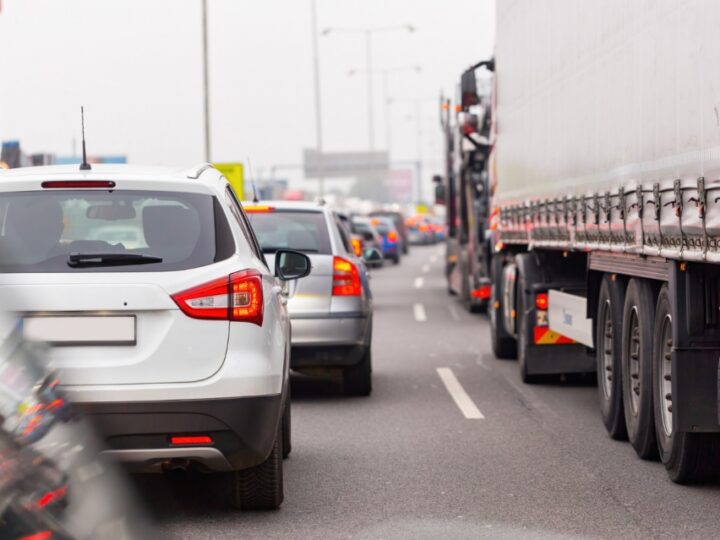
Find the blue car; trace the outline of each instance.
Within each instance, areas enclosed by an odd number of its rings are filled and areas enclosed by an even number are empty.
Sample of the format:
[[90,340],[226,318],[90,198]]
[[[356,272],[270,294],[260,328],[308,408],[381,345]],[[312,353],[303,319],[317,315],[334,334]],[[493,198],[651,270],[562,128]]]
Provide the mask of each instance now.
[[401,239],[398,231],[392,219],[387,217],[372,217],[371,221],[381,235],[383,240],[382,247],[382,251],[384,258],[392,260],[395,264],[399,264],[402,251]]

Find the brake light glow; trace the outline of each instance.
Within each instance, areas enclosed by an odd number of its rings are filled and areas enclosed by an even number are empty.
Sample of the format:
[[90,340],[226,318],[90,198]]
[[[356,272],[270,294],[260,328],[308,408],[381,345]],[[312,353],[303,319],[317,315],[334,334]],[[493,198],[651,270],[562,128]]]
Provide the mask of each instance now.
[[55,490],[46,492],[45,494],[38,499],[37,504],[38,508],[43,508],[58,500],[64,498],[67,492],[67,487],[65,486]]
[[243,207],[246,213],[267,213],[272,212],[276,209],[270,206],[264,205],[247,205]]
[[423,223],[421,223],[418,228],[420,232],[426,232],[429,230],[429,226],[427,224]]
[[548,297],[548,293],[538,293],[535,297],[535,304],[537,309],[542,310],[547,310],[549,305]]
[[353,251],[355,255],[355,256],[360,257],[362,256],[362,240],[358,238],[354,238],[351,240]]
[[333,264],[333,277],[332,296],[360,296],[362,289],[358,269],[352,262],[340,257],[334,257]]
[[478,288],[473,290],[471,293],[472,297],[478,299],[489,299],[491,295],[491,285],[483,285]]
[[213,440],[211,436],[207,435],[193,435],[191,436],[171,436],[170,441],[172,445],[180,446],[195,445],[203,445],[212,444]]
[[48,530],[43,531],[19,538],[19,540],[45,540],[49,539],[53,537],[53,532]]
[[389,231],[391,232],[388,232],[387,237],[388,241],[392,243],[396,243],[398,240],[398,236],[397,232],[393,231]]
[[191,318],[214,320],[225,320],[241,322],[248,322],[261,326],[263,322],[263,303],[262,278],[256,270],[245,270],[175,294],[172,298],[184,313]]
[[77,189],[96,188],[111,189],[116,187],[115,181],[85,180],[76,181],[46,181],[42,182],[41,187],[45,189],[50,189],[54,188],[61,189],[65,189],[72,188]]

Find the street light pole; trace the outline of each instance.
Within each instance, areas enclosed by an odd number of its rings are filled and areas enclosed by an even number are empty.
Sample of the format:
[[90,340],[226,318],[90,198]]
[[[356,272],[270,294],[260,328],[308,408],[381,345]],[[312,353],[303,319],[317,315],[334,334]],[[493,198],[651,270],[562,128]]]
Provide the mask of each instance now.
[[415,29],[414,25],[406,24],[406,25],[382,27],[346,28],[325,28],[321,34],[326,36],[333,32],[356,33],[363,33],[366,41],[366,62],[367,84],[368,143],[370,151],[374,150],[374,116],[372,66],[372,37],[374,33],[403,30],[413,33]]
[[366,46],[366,64],[367,86],[367,95],[368,131],[369,150],[374,151],[374,121],[373,98],[372,64],[372,49],[371,42],[372,30],[366,28],[365,32]]
[[209,163],[211,161],[210,122],[209,95],[208,55],[207,22],[207,0],[202,0],[202,35],[203,57],[203,84],[204,100],[204,135],[205,157],[205,161]]
[[318,155],[319,165],[318,178],[319,198],[323,199],[325,190],[324,181],[324,172],[322,168],[323,159],[322,154],[323,145],[322,132],[321,99],[320,88],[320,75],[318,43],[317,18],[316,0],[311,0],[311,4],[313,51],[314,83],[315,111],[316,135],[316,150]]

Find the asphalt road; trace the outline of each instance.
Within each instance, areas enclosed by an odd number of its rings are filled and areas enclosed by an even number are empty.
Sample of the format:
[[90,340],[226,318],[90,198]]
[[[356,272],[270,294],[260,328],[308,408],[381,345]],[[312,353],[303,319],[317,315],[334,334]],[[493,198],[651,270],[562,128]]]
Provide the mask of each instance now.
[[[496,360],[491,354],[487,318],[470,314],[446,292],[443,270],[443,247],[414,248],[398,267],[389,266],[373,273],[372,284],[375,296],[373,396],[366,398],[344,398],[333,381],[293,377],[293,454],[285,463],[285,503],[278,512],[237,513],[212,500],[212,486],[203,478],[150,477],[136,480],[148,505],[163,530],[177,538],[338,538],[375,539],[619,537],[716,537],[720,528],[720,484],[687,488],[670,483],[660,463],[639,461],[629,444],[608,439],[598,415],[594,381],[580,378],[564,381],[556,378],[531,387],[520,383],[516,362]],[[461,399],[459,405],[452,399],[449,388]]]

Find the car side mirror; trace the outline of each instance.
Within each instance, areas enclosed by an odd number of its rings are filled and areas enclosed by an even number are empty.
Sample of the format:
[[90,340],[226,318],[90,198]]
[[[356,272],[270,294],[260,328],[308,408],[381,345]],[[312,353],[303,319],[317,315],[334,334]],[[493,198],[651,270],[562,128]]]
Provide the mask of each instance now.
[[373,247],[368,247],[363,250],[363,257],[364,261],[371,263],[380,262],[383,260],[383,256],[381,252],[377,248]]
[[275,252],[275,276],[282,280],[286,281],[298,279],[302,278],[310,274],[311,270],[311,262],[308,256],[300,252],[293,250],[280,249]]

